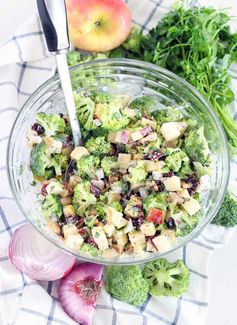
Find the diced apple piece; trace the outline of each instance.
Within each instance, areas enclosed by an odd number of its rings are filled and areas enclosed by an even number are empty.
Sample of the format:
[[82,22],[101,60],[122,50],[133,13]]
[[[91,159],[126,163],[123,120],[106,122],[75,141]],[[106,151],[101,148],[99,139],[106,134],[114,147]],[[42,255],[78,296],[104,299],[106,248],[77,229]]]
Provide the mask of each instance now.
[[112,143],[116,143],[116,138],[117,132],[114,132],[110,131],[108,135],[108,142]]
[[108,207],[107,210],[108,219],[109,219],[111,223],[113,223],[115,227],[119,229],[127,225],[128,221],[124,218],[123,217],[123,213],[119,212],[114,208],[112,207]]
[[181,185],[180,178],[177,176],[172,176],[167,178],[163,181],[166,189],[168,191],[179,191],[181,187]]
[[42,138],[39,136],[37,132],[31,129],[29,129],[27,133],[27,142],[29,146],[30,147],[32,148],[34,144],[38,144],[42,142]]
[[134,131],[136,132],[131,133],[131,137],[133,141],[137,141],[143,138],[143,134],[139,131]]
[[109,248],[102,252],[102,257],[107,259],[111,259],[115,258],[119,256],[119,253],[112,248]]
[[107,237],[111,237],[113,234],[115,230],[115,226],[111,223],[106,223],[103,227],[103,229],[105,233],[107,236]]
[[141,138],[141,143],[144,144],[147,142],[151,142],[156,141],[158,137],[157,133],[153,132],[151,133],[142,139]]
[[188,190],[183,188],[184,189],[181,189],[178,193],[179,196],[185,198],[190,198],[190,196]]
[[76,216],[76,214],[75,209],[73,205],[66,205],[68,206],[64,206],[63,209],[63,213],[66,218],[70,217],[71,216]]
[[138,252],[143,250],[146,246],[146,242],[145,235],[140,231],[133,231],[128,234],[129,238],[130,241],[133,247],[135,252]]
[[128,238],[127,234],[123,234],[122,236],[117,239],[117,243],[120,247],[124,247],[128,241]]
[[125,115],[126,115],[130,118],[136,117],[136,110],[127,108],[126,106],[123,111]]
[[124,169],[128,169],[130,165],[131,161],[131,154],[127,154],[119,153],[118,158],[118,162],[119,168]]
[[58,223],[52,220],[50,220],[47,224],[48,228],[52,231],[58,235],[60,235],[61,231],[61,229]]
[[132,231],[134,228],[132,221],[132,219],[129,219],[128,223],[127,224],[124,229],[124,233],[126,233],[126,234]]
[[79,251],[81,246],[84,241],[83,237],[78,233],[79,234],[69,234],[65,240],[65,242],[66,246],[73,250],[75,250]]
[[161,253],[165,252],[171,248],[172,246],[171,241],[167,235],[163,234],[160,235],[152,239],[152,241],[159,253]]
[[146,118],[142,118],[141,120],[141,124],[144,126],[149,125],[154,129],[156,128],[156,122],[152,120]]
[[99,249],[99,250],[103,251],[109,248],[108,244],[108,240],[107,239],[104,231],[102,227],[101,226],[97,226],[97,227],[92,228],[92,230],[91,230],[93,238]]
[[118,131],[116,134],[115,142],[118,143],[127,144],[129,140],[130,136],[130,131],[126,130],[121,130],[123,131]]
[[157,250],[155,246],[149,241],[147,241],[147,244],[146,251],[151,252],[157,252]]
[[64,197],[68,195],[68,189],[67,191],[64,187],[64,185],[57,181],[53,181],[49,183],[46,187],[46,189],[45,187],[47,193],[50,194],[60,195],[60,196]]
[[141,225],[140,229],[142,233],[146,236],[151,236],[155,235],[156,231],[156,229],[153,223],[145,223]]
[[81,177],[77,175],[72,175],[71,177],[70,175],[69,184],[73,189],[81,180]]
[[81,146],[77,146],[79,147],[75,147],[73,151],[72,151],[70,155],[71,159],[78,160],[83,156],[85,156],[89,155],[89,154],[88,150],[85,147]]
[[161,171],[162,167],[164,166],[164,162],[162,161],[156,161],[148,160],[144,160],[146,169],[147,172],[160,171]]
[[116,201],[120,201],[121,197],[121,195],[116,192],[112,191],[109,191],[108,194],[108,205],[109,205]]
[[187,212],[188,214],[192,216],[193,215],[198,212],[201,208],[199,202],[195,199],[194,199],[191,197],[190,199],[186,201],[183,205],[183,207]]
[[133,156],[133,160],[142,160],[144,158],[144,154],[134,154]]
[[169,142],[175,140],[181,136],[185,131],[187,127],[187,124],[183,122],[167,122],[162,124],[160,131],[167,142]]
[[64,238],[66,238],[70,235],[73,235],[78,234],[78,228],[73,224],[69,224],[71,223],[64,225],[62,231],[63,229]]
[[63,145],[61,141],[58,141],[51,137],[47,136],[44,137],[44,142],[45,142],[48,148],[49,153],[53,154],[56,153],[61,153],[62,151],[62,149]]

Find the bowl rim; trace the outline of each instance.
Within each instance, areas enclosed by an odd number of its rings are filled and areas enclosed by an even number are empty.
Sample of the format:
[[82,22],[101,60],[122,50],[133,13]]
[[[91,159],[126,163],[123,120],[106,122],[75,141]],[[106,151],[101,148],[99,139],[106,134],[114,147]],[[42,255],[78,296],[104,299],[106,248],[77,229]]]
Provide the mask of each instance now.
[[187,235],[185,240],[168,251],[163,253],[151,254],[151,256],[146,255],[138,260],[129,260],[131,261],[123,260],[123,258],[115,260],[111,259],[111,261],[102,257],[92,257],[88,255],[80,254],[66,247],[62,247],[57,243],[47,236],[47,234],[30,219],[25,212],[17,195],[14,188],[10,165],[10,147],[13,140],[13,133],[18,120],[21,116],[22,111],[30,105],[34,98],[44,90],[50,90],[46,88],[55,81],[60,82],[59,76],[57,72],[36,89],[28,98],[20,109],[18,113],[11,129],[7,147],[7,174],[9,185],[15,201],[26,219],[44,238],[65,252],[73,255],[78,259],[105,265],[114,265],[118,264],[122,265],[131,264],[139,264],[163,257],[183,247],[196,238],[213,219],[218,211],[224,199],[228,186],[230,175],[230,157],[228,148],[228,144],[225,132],[223,127],[212,107],[212,105],[202,96],[200,92],[184,79],[169,70],[148,62],[131,59],[124,59],[114,58],[112,59],[105,59],[95,60],[78,64],[69,68],[70,72],[78,69],[79,68],[86,68],[96,66],[119,64],[129,65],[141,69],[152,70],[168,77],[177,82],[177,81],[182,84],[193,93],[198,101],[205,106],[210,116],[216,123],[224,144],[226,150],[224,152],[227,165],[224,169],[227,169],[227,174],[223,186],[223,192],[221,197],[212,210],[212,212],[209,217],[202,224],[199,229],[195,228],[191,233]]

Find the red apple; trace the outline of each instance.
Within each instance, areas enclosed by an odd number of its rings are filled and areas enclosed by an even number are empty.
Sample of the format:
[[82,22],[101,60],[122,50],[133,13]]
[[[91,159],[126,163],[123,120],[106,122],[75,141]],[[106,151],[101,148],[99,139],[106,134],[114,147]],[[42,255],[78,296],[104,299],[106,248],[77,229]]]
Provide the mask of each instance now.
[[117,47],[122,43],[123,43],[128,36],[131,29],[131,14],[126,4],[121,0],[67,0],[68,23],[70,40],[75,47],[88,51],[100,52],[110,50]]

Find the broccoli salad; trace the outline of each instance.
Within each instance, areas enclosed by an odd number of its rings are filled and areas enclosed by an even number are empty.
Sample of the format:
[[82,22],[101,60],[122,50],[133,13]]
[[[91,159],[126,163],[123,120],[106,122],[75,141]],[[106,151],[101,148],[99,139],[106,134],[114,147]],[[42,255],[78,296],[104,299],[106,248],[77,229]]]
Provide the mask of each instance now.
[[[103,91],[95,91],[74,93],[78,119],[82,128],[83,146],[74,147],[68,116],[60,114],[37,113],[35,122],[27,135],[28,144],[31,146],[30,165],[35,181],[41,185],[42,214],[50,229],[61,237],[67,247],[74,251],[106,258],[112,258],[125,254],[162,253],[170,249],[175,243],[177,236],[187,236],[198,223],[201,216],[202,193],[210,188],[211,154],[203,125],[185,110],[169,106],[162,110],[155,96],[141,96],[134,98],[127,95],[113,95]],[[65,174],[71,158],[74,162],[69,174],[69,179],[65,182]]]

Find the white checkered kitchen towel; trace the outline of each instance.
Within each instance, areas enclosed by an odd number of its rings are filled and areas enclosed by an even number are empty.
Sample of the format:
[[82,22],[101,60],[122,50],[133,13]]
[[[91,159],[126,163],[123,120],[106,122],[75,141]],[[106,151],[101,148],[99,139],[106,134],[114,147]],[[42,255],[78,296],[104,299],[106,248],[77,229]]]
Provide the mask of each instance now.
[[[0,325],[54,325],[58,324],[69,325],[77,324],[64,313],[57,299],[57,282],[38,283],[18,272],[11,264],[7,256],[7,246],[12,235],[18,226],[27,222],[14,201],[7,181],[5,157],[10,130],[19,109],[31,93],[55,72],[55,60],[46,50],[43,34],[35,13],[32,13],[30,19],[23,24],[7,42],[0,47],[0,178],[0,290]],[[183,259],[191,271],[191,284],[188,292],[181,299],[171,298],[149,298],[141,308],[135,308],[111,298],[103,289],[100,295],[94,320],[93,325],[125,325],[129,323],[135,323],[139,325],[203,325],[205,321],[205,313],[207,308],[208,288],[208,261],[213,250],[224,243],[230,232],[221,227],[209,226],[200,236],[183,248],[176,251],[169,256],[170,260]],[[150,0],[128,0],[128,4],[132,11],[134,22],[141,26],[146,30],[155,24],[167,10],[172,1],[166,0],[162,1]],[[232,187],[237,188],[237,184],[233,177]],[[217,1],[213,2],[217,6]]]

